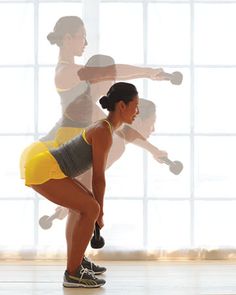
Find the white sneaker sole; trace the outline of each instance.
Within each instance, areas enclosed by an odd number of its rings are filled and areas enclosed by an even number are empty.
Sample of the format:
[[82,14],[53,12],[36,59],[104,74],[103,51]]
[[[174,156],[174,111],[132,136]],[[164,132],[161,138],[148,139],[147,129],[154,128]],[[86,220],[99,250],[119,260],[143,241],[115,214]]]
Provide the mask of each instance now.
[[70,288],[98,288],[104,285],[106,283],[102,284],[92,285],[87,285],[78,283],[64,282],[63,285],[63,287]]

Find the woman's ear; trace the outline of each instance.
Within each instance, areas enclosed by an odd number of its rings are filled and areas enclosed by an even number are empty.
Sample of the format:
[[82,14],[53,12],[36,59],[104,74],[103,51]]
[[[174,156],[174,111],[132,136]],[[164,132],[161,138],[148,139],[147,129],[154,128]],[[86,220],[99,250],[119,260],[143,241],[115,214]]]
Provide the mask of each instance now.
[[70,41],[72,38],[71,34],[67,33],[66,33],[63,38],[64,41]]
[[124,111],[126,109],[126,105],[122,100],[118,102],[119,109],[122,111]]

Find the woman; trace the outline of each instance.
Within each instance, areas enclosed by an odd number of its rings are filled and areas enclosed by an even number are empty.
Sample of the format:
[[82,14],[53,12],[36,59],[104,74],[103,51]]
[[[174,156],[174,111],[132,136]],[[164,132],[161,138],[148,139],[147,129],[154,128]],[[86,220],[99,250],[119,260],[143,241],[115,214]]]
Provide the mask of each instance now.
[[[105,189],[105,171],[108,154],[112,143],[112,133],[120,127],[123,123],[132,124],[138,112],[138,93],[134,85],[127,83],[121,82],[113,85],[108,91],[107,96],[103,96],[100,100],[101,106],[109,111],[107,118],[96,123],[86,128],[82,133],[60,147],[40,153],[27,162],[25,169],[25,184],[44,196],[49,200],[61,206],[66,207],[75,214],[78,214],[72,233],[70,225],[67,225],[66,235],[67,241],[67,269],[65,272],[63,285],[66,287],[86,287],[90,288],[99,287],[106,283],[105,281],[97,278],[94,274],[86,269],[81,265],[84,254],[93,232],[96,221],[101,229],[103,226],[103,201]],[[83,173],[90,168],[91,166],[93,171],[92,180],[92,193],[74,178]]]
[[[140,98],[139,99],[139,113],[132,125],[124,124],[123,128],[118,130],[114,132],[113,137],[113,142],[109,154],[107,161],[106,169],[110,168],[124,153],[126,148],[126,145],[130,143],[134,144],[146,150],[151,153],[155,160],[162,163],[161,158],[168,157],[167,152],[159,150],[159,149],[148,141],[148,139],[153,131],[156,119],[156,105],[152,101]],[[83,265],[89,269],[93,270],[96,274],[100,274],[105,272],[104,267],[99,266],[87,261],[86,256]],[[68,209],[60,206],[55,208],[55,212],[53,215],[53,219],[64,219],[68,213]],[[42,216],[40,224],[43,229],[47,229],[51,227],[48,223],[48,217],[45,221],[45,216]],[[104,118],[105,114],[97,105],[98,110],[95,111],[100,114],[100,118]],[[84,183],[84,178],[87,172],[77,178],[80,182]],[[103,87],[100,85],[100,90]],[[97,90],[96,93],[100,93]],[[72,219],[72,216],[69,217]],[[90,186],[86,186],[87,188]],[[75,216],[76,219],[76,213]]]
[[[105,80],[113,83],[115,79],[123,80],[137,78],[148,78],[156,80],[162,80],[160,73],[163,73],[161,69],[146,68],[127,65],[114,65],[114,61],[107,63],[103,63],[104,59],[101,61],[101,65],[93,64],[93,60],[86,66],[75,64],[75,57],[81,57],[87,45],[86,31],[82,20],[76,16],[66,16],[59,19],[55,25],[53,32],[49,33],[47,37],[50,43],[58,46],[59,52],[58,63],[55,70],[55,82],[56,88],[61,100],[62,116],[51,131],[44,137],[38,141],[33,143],[25,149],[21,157],[20,163],[21,177],[25,179],[25,167],[28,161],[37,154],[54,147],[58,147],[65,142],[75,136],[81,133],[84,128],[102,116],[96,112],[95,102],[90,98],[94,95],[90,95],[90,86]],[[103,273],[106,269],[84,261],[84,265],[94,270],[98,273]],[[91,180],[89,173],[81,179],[85,186],[89,187]],[[72,214],[68,218],[68,223],[74,224]]]

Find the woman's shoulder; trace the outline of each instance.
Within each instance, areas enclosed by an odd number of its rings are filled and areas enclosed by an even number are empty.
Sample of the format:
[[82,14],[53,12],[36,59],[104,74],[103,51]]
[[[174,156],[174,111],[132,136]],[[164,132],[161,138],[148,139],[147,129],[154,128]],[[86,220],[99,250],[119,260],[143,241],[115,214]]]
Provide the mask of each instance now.
[[91,139],[91,142],[101,142],[101,143],[110,145],[112,142],[112,133],[110,127],[105,121],[106,120],[100,120],[88,128],[86,134],[88,134]]

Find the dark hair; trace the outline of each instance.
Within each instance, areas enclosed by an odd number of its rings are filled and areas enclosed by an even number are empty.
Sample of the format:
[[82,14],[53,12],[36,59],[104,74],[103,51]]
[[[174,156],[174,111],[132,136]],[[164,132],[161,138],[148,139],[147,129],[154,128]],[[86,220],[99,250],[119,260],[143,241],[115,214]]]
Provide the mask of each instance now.
[[49,33],[47,36],[47,38],[52,45],[55,44],[59,46],[59,48],[62,44],[63,37],[68,33],[72,35],[76,33],[84,24],[80,17],[76,16],[63,16],[65,17],[61,17],[55,24],[53,32]]
[[101,97],[99,101],[102,107],[103,108],[108,110],[109,111],[114,111],[115,109],[115,104],[120,101],[122,101],[126,104],[133,100],[134,96],[137,96],[138,94],[136,87],[133,84],[124,82],[119,82],[114,84],[113,84],[109,90],[106,96]]

